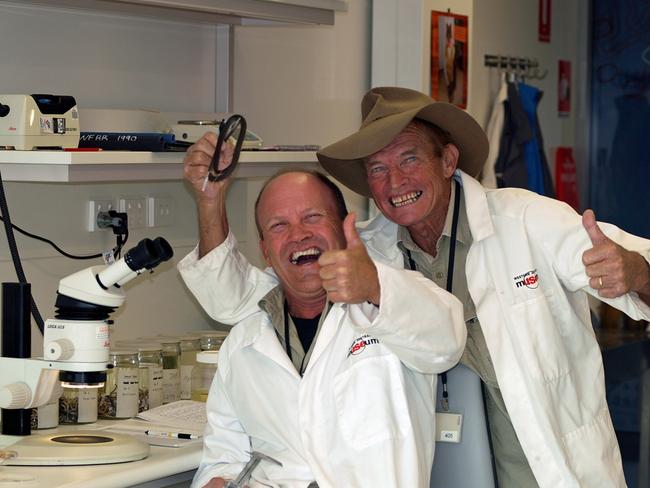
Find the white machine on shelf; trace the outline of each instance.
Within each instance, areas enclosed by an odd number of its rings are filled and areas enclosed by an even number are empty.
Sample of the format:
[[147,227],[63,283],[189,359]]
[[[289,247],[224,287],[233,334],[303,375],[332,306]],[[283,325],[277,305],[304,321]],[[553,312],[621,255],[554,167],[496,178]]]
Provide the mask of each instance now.
[[5,95],[0,95],[0,148],[6,149],[27,150],[46,148],[77,148],[79,143],[79,116],[75,99],[71,96],[40,94],[27,95],[23,94]]

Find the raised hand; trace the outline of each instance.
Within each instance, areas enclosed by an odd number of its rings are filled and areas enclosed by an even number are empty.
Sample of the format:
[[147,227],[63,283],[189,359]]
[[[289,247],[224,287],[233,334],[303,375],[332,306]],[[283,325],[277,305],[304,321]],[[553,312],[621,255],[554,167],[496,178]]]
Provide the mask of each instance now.
[[[215,151],[217,140],[217,134],[214,132],[207,132],[204,136],[189,147],[184,158],[184,179],[190,183],[194,190],[198,203],[205,202],[210,202],[218,198],[227,187],[230,181],[230,177],[218,182],[206,182],[206,178],[209,171],[210,164]],[[234,147],[231,141],[227,141],[222,147],[221,155],[219,161],[218,169],[224,169],[232,159]]]
[[583,213],[582,222],[592,244],[592,248],[583,253],[582,259],[587,275],[590,279],[589,283],[591,287],[597,290],[599,295],[604,298],[615,298],[623,295],[631,291],[636,291],[645,295],[650,284],[650,269],[646,260],[638,252],[628,251],[607,237],[600,228],[596,220],[594,212],[589,209]]
[[[184,178],[193,188],[196,200],[199,219],[199,256],[202,257],[223,242],[227,237],[229,230],[226,212],[226,194],[231,178],[227,178],[221,181],[215,182],[206,181],[211,161],[214,154],[217,142],[217,134],[213,132],[208,132],[189,148],[184,158]],[[222,146],[219,169],[223,169],[231,161],[234,147],[229,141]]]
[[322,254],[318,261],[321,268],[319,273],[323,283],[323,288],[327,291],[329,300],[335,303],[361,303],[367,301],[379,306],[380,294],[380,286],[376,267],[368,255],[367,251],[356,230],[355,225],[356,217],[354,213],[349,213],[342,224],[346,241],[346,249],[328,251]]

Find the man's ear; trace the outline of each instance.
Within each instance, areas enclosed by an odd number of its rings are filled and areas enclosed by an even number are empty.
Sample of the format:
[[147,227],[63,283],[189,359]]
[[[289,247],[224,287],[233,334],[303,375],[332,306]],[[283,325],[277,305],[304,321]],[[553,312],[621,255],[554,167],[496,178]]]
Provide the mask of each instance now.
[[457,167],[458,162],[460,155],[459,149],[453,143],[447,143],[443,148],[442,159],[444,176],[447,178],[451,178],[455,171]]
[[268,250],[266,246],[265,242],[262,238],[259,242],[259,246],[262,253],[264,257],[265,261],[268,266],[271,266],[271,262],[269,257]]

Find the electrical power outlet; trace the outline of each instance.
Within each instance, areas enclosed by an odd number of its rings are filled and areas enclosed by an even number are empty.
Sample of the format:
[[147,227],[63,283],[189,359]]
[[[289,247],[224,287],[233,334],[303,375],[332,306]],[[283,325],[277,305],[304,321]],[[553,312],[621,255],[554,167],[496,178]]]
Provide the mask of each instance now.
[[174,217],[174,202],[172,197],[166,196],[158,196],[154,197],[150,196],[147,201],[148,219],[147,223],[148,227],[161,227],[173,225]]
[[97,198],[99,199],[94,199],[87,202],[87,222],[86,227],[89,232],[93,232],[101,229],[97,225],[97,216],[99,212],[106,212],[110,210],[115,210],[115,201],[112,199],[101,199]]
[[147,225],[147,220],[146,197],[129,197],[121,198],[119,202],[119,211],[127,213],[128,219],[128,225],[130,229],[142,228]]

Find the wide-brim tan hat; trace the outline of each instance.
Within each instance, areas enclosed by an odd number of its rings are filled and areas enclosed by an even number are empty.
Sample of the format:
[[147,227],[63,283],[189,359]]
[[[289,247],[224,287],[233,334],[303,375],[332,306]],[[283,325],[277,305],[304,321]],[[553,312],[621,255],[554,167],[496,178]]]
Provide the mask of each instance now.
[[427,95],[411,89],[396,87],[376,87],[367,92],[362,101],[361,108],[363,121],[359,130],[355,133],[318,151],[317,156],[322,166],[339,181],[352,190],[364,196],[371,196],[367,181],[364,159],[387,146],[415,118],[422,119],[436,125],[449,134],[452,143],[457,146],[460,152],[458,168],[475,177],[479,175],[488,154],[489,146],[485,133],[476,121],[463,110],[449,103],[435,101]]

